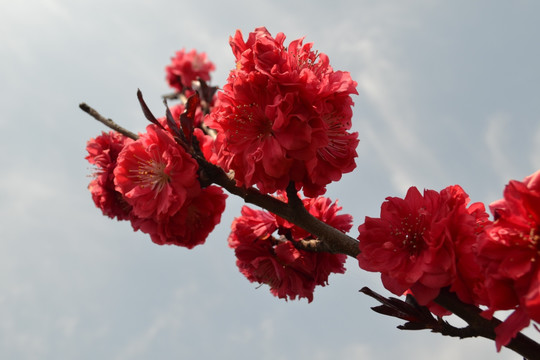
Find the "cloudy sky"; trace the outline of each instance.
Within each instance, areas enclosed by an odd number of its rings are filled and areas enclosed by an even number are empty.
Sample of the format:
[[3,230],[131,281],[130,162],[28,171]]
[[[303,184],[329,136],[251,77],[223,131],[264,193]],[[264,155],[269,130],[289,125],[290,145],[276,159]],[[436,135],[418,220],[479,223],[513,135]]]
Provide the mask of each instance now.
[[[77,108],[83,101],[135,132],[147,126],[135,96],[138,87],[157,114],[164,109],[159,96],[168,92],[164,70],[174,52],[184,47],[205,51],[217,67],[212,84],[221,86],[234,63],[227,39],[238,28],[245,34],[261,25],[274,34],[284,31],[289,41],[303,36],[320,51],[327,54],[334,69],[349,71],[358,84],[353,124],[361,139],[356,171],[330,187],[327,194],[355,218],[354,237],[365,216],[377,216],[385,196],[403,196],[410,185],[439,190],[451,184],[461,184],[474,201],[489,203],[499,198],[509,179],[520,179],[540,168],[540,45],[538,41],[540,4],[533,1],[260,1],[208,1],[0,0],[0,128],[2,136],[0,199],[0,355],[4,359],[386,359],[404,358],[429,359],[493,359],[496,353],[491,341],[450,339],[427,332],[403,332],[395,328],[401,322],[371,312],[374,301],[357,292],[364,285],[382,292],[377,275],[361,272],[353,261],[348,263],[348,274],[331,277],[329,286],[316,290],[314,301],[285,301],[272,297],[266,288],[249,283],[237,270],[226,240],[232,219],[238,215],[243,202],[231,197],[221,223],[204,245],[191,250],[153,245],[147,236],[132,231],[130,225],[104,218],[92,203],[87,187],[90,170],[84,159],[86,141],[105,129]],[[497,359],[517,359],[513,352],[502,351]]]

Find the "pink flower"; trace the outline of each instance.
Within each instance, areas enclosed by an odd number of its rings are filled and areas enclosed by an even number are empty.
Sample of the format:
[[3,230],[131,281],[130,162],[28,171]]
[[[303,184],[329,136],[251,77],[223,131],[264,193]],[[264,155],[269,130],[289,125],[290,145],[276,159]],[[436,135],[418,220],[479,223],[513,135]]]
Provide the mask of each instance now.
[[456,253],[466,253],[465,247],[476,239],[477,219],[483,218],[474,211],[482,211],[475,205],[470,211],[466,208],[469,198],[458,185],[444,189],[439,193],[432,190],[425,190],[423,195],[414,187],[410,188],[404,199],[388,197],[381,207],[381,218],[366,217],[365,223],[359,227],[359,246],[361,252],[358,256],[359,264],[364,270],[381,272],[382,284],[394,294],[401,295],[409,288],[421,305],[428,305],[438,295],[441,288],[452,285],[459,296],[472,298],[475,293],[469,290],[468,284],[478,282],[474,275],[463,271],[472,260],[463,260],[465,266],[456,266]]
[[198,195],[200,191],[200,187],[197,176],[198,164],[182,147],[178,145],[168,133],[151,124],[146,128],[147,132],[141,135],[139,139],[125,146],[118,157],[117,165],[114,171],[116,190],[120,192],[125,199],[133,208],[133,214],[140,218],[152,218],[159,219],[172,216],[183,206],[184,202]]
[[190,249],[198,245],[203,244],[210,233],[220,221],[223,212],[225,208],[225,201],[227,197],[223,192],[221,188],[216,186],[210,186],[202,189],[198,196],[190,199],[184,203],[180,209],[172,216],[158,220],[152,219],[132,219],[132,225],[135,230],[139,230],[150,235],[153,242],[160,245],[175,245],[185,247]]
[[[272,294],[283,299],[307,298],[310,303],[313,299],[313,292],[317,285],[326,286],[330,273],[344,273],[345,255],[319,252],[311,252],[297,248],[296,243],[302,240],[313,240],[312,235],[274,215],[260,210],[254,210],[244,206],[242,210],[242,216],[235,219],[232,225],[232,231],[229,237],[229,246],[234,249],[237,259],[237,265],[241,272],[248,280],[269,285]],[[336,215],[341,208],[334,204],[329,199],[319,198],[304,200],[304,204],[310,213],[322,220],[328,220],[329,224],[345,232],[351,228],[352,222],[350,215]],[[277,231],[278,237],[272,235]]]
[[489,310],[488,315],[497,310],[516,309],[512,315],[497,329],[497,348],[506,345],[520,330],[528,325],[531,319],[538,323],[540,318],[540,171],[525,178],[522,182],[513,180],[509,182],[504,191],[504,198],[495,202],[490,205],[491,211],[494,215],[495,221],[487,227],[479,242],[479,258],[484,270],[486,278],[485,285],[488,297]]
[[342,174],[351,171],[355,168],[357,133],[350,133],[352,112],[352,94],[357,94],[354,83],[347,72],[335,72],[328,64],[328,57],[311,51],[311,44],[302,45],[302,40],[292,41],[288,49],[283,45],[284,35],[280,33],[274,40],[265,28],[257,28],[244,43],[239,30],[230,42],[237,61],[237,69],[232,71],[222,93],[218,93],[218,100],[208,120],[210,126],[219,132],[215,144],[218,164],[227,170],[233,170],[238,185],[258,187],[262,192],[269,193],[285,189],[290,181],[294,181],[300,190],[303,186],[305,195],[313,197],[324,193],[326,185],[341,178]]
[[171,58],[172,63],[166,67],[166,79],[170,86],[180,92],[187,88],[187,89],[191,89],[193,81],[200,79],[207,82],[210,81],[210,72],[215,70],[215,65],[207,59],[205,52],[197,53],[194,49],[188,52],[183,49],[175,53],[175,57]]
[[95,205],[102,210],[103,214],[111,218],[116,218],[119,220],[128,220],[131,212],[131,206],[125,201],[120,193],[115,190],[113,171],[116,165],[117,158],[124,146],[132,142],[132,140],[118,133],[110,131],[109,133],[102,132],[100,136],[90,139],[87,143],[86,149],[88,153],[87,159],[89,163],[95,166],[95,170],[93,178],[88,187],[91,193]]

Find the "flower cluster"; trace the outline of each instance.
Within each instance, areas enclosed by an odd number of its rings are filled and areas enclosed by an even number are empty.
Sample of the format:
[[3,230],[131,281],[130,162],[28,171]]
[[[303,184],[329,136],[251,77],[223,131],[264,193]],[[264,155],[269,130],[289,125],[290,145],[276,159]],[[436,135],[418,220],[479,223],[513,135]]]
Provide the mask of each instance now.
[[192,88],[192,82],[200,79],[208,82],[210,79],[210,72],[215,70],[215,65],[207,59],[206,53],[199,53],[193,49],[187,53],[185,49],[178,51],[172,59],[171,57],[171,64],[166,67],[166,79],[170,87],[175,88],[179,93]]
[[[342,254],[332,254],[324,252],[313,252],[302,249],[301,243],[305,241],[314,240],[313,236],[297,226],[273,214],[260,210],[254,210],[244,205],[242,209],[242,215],[233,221],[231,233],[229,237],[229,246],[234,249],[239,270],[249,281],[269,285],[271,293],[280,298],[286,299],[307,298],[310,303],[313,299],[313,292],[317,285],[325,286],[331,273],[345,273],[344,263],[347,257]],[[349,231],[352,226],[352,216],[345,214],[336,214],[342,208],[327,198],[320,197],[311,199],[304,199],[303,203],[310,214],[343,232]]]
[[522,329],[528,325],[531,319],[540,324],[540,170],[521,181],[510,181],[504,191],[504,198],[491,204],[490,209],[495,219],[493,223],[486,227],[485,231],[479,239],[478,248],[479,258],[486,276],[485,286],[488,297],[489,315],[498,310],[515,309],[506,321],[496,330],[498,348],[507,343]]
[[341,178],[342,174],[352,171],[355,167],[356,147],[358,143],[357,133],[350,133],[353,102],[350,95],[356,94],[355,83],[347,72],[333,71],[325,54],[312,51],[312,44],[302,44],[302,39],[292,41],[287,48],[284,44],[285,36],[280,32],[274,39],[265,28],[257,28],[244,43],[240,30],[229,40],[238,66],[230,74],[222,92],[218,93],[218,102],[209,117],[209,126],[217,130],[216,149],[217,163],[227,171],[233,170],[238,186],[257,186],[264,194],[284,190],[292,180],[308,196],[313,197],[324,194],[326,185]]
[[135,142],[115,133],[104,134],[89,141],[87,148],[89,153],[88,160],[98,165],[101,170],[89,186],[96,204],[107,215],[113,215],[120,220],[130,220],[133,228],[149,234],[153,242],[161,245],[170,244],[191,248],[204,242],[208,235],[219,221],[225,206],[226,196],[220,188],[215,186],[201,188],[198,179],[198,164],[184,148],[175,142],[171,134],[151,123]]
[[[188,110],[185,104],[177,104],[169,108],[173,123],[169,123],[166,117],[150,120],[154,123],[147,126],[146,131],[135,141],[118,134],[112,133],[91,140],[88,144],[88,160],[98,168],[95,178],[89,186],[96,204],[106,215],[131,222],[133,229],[149,234],[153,242],[161,245],[172,244],[189,248],[202,244],[219,221],[224,210],[226,197],[221,188],[214,186],[201,187],[198,177],[200,167],[189,151],[194,150],[191,141],[197,141],[196,151],[210,162],[215,162],[212,137],[203,132],[203,110],[198,106]],[[187,52],[183,49],[172,58],[172,63],[166,67],[166,77],[169,85],[188,98],[194,94],[193,82],[200,80],[208,82],[215,67],[207,58],[205,53],[199,53],[194,50]],[[190,135],[188,140],[177,139],[179,129]],[[182,122],[180,117],[188,113],[188,129]],[[211,106],[211,99],[205,99],[207,106]],[[195,140],[190,139],[193,133]]]
[[383,285],[394,294],[412,293],[421,305],[428,305],[435,313],[441,310],[432,303],[442,288],[447,287],[465,303],[485,306],[484,316],[491,317],[496,310],[515,310],[496,330],[496,344],[498,349],[506,344],[532,320],[540,322],[540,192],[540,170],[522,181],[510,181],[504,192],[504,198],[489,205],[495,220],[490,221],[483,205],[477,202],[467,207],[470,198],[458,185],[446,188],[440,192],[425,190],[423,195],[414,187],[410,188],[404,199],[390,197],[382,204],[380,218],[366,217],[365,223],[359,227],[359,266],[364,270],[380,272]]
[[438,295],[441,288],[452,285],[459,297],[467,302],[478,303],[482,293],[481,288],[469,292],[470,286],[463,286],[463,282],[477,283],[474,261],[465,256],[459,258],[461,262],[457,265],[458,254],[466,254],[477,235],[477,225],[487,216],[481,204],[475,204],[467,209],[469,199],[466,193],[458,186],[452,186],[441,191],[425,190],[423,195],[414,187],[410,188],[404,199],[389,197],[382,205],[380,218],[366,217],[365,223],[359,227],[359,246],[361,252],[358,256],[359,266],[365,270],[381,272],[381,278],[384,286],[393,293],[400,295],[409,289],[421,305],[428,305]]

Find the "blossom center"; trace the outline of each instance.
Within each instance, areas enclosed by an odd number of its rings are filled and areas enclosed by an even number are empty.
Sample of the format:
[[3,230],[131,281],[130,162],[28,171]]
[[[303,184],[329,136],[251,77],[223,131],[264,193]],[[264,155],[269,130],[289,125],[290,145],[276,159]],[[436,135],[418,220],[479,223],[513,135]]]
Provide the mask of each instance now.
[[318,51],[312,52],[314,51],[310,51],[308,52],[303,52],[297,55],[297,65],[299,70],[301,70],[305,68],[310,69],[312,69],[316,63],[318,59],[319,55]]
[[260,110],[255,103],[238,105],[237,106],[232,122],[234,125],[234,129],[232,137],[238,140],[246,140],[251,141],[255,139],[263,139],[272,133],[272,123]]
[[347,157],[350,144],[343,129],[343,125],[336,121],[336,122],[331,123],[327,131],[327,135],[329,140],[328,144],[317,151],[320,157],[326,161],[330,162],[332,159],[345,158]]
[[166,173],[166,164],[160,161],[153,159],[144,159],[135,155],[137,161],[138,167],[134,169],[130,169],[131,176],[134,180],[141,188],[150,187],[152,191],[160,192],[170,181],[171,179],[170,175]]
[[[424,237],[424,233],[426,229],[424,225],[424,216],[420,214],[413,218],[412,213],[403,218],[398,226],[390,225],[390,235],[394,237],[397,241],[396,243],[397,247],[406,250],[412,258],[416,256],[423,250],[425,244]],[[397,252],[397,249],[393,250]]]
[[538,234],[538,229],[535,227],[531,227],[529,234],[524,236],[521,233],[522,237],[528,238],[528,246],[534,251],[532,252],[536,252],[536,256],[531,257],[531,262],[535,262],[538,257],[540,260],[540,234]]

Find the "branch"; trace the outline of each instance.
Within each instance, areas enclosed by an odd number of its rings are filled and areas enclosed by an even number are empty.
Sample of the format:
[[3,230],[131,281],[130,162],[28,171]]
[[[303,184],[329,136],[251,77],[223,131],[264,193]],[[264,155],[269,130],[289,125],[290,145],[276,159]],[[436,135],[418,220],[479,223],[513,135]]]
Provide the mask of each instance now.
[[440,318],[435,318],[425,306],[420,306],[411,295],[407,295],[406,301],[401,300],[393,297],[387,298],[377,293],[366,287],[359,291],[379,301],[382,305],[370,308],[374,311],[381,314],[402,319],[408,321],[403,325],[396,326],[401,330],[417,330],[428,329],[435,333],[439,333],[445,336],[457,337],[461,339],[479,336],[470,326],[462,328],[455,327]]
[[100,114],[94,109],[85,103],[79,104],[79,108],[94,118],[108,127],[134,140],[138,140],[138,135],[137,135],[126,129],[117,124],[112,120],[104,117]]
[[[398,326],[399,329],[406,330],[414,330],[429,329],[433,332],[448,336],[463,338],[472,337],[483,337],[491,340],[495,340],[495,327],[502,323],[497,318],[487,319],[480,315],[481,310],[477,307],[473,305],[461,302],[455,294],[450,292],[447,288],[442,288],[439,295],[435,300],[435,302],[453,313],[462,319],[467,322],[468,326],[463,328],[457,328],[439,318],[435,319],[431,314],[427,307],[418,305],[411,295],[407,295],[407,300],[403,301],[394,297],[386,298],[364,286],[360,291],[380,302],[382,305],[371,308],[376,312],[386,315],[402,319],[408,321],[403,325]],[[540,359],[540,345],[522,333],[518,333],[517,335],[506,347],[521,355],[526,359]]]
[[[494,317],[491,319],[486,319],[480,315],[481,310],[475,306],[461,302],[455,294],[450,292],[447,288],[442,288],[439,295],[434,301],[467,322],[471,328],[475,330],[479,336],[495,340],[495,327],[502,323],[500,320]],[[506,347],[518,353],[527,359],[540,359],[540,345],[520,332],[511,341]]]
[[[250,187],[251,188],[237,187],[234,179],[230,178],[221,168],[207,162],[204,158],[195,157],[206,176],[214,183],[221,186],[232,194],[241,197],[244,201],[258,206],[271,212],[300,227],[314,236],[320,241],[326,244],[329,252],[345,254],[355,258],[359,252],[358,241],[333,227],[317,219],[306,210],[301,201],[297,198],[296,191],[288,190],[289,203],[286,203],[271,196],[260,193],[257,189]],[[314,244],[304,244],[308,247]]]
[[178,92],[173,92],[175,93],[171,93],[163,95],[162,94],[162,99],[167,100],[179,100],[183,102],[184,104],[186,99],[184,95]]

